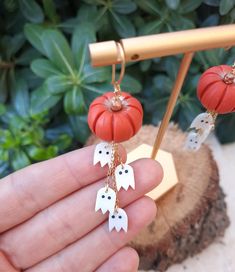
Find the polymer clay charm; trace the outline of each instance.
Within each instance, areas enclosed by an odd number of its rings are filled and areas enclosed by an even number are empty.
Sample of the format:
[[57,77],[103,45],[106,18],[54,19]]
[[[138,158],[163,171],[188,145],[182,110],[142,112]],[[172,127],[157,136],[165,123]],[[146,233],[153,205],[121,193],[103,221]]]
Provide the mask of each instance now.
[[203,73],[199,80],[197,90],[197,94],[198,98],[202,104],[207,110],[207,112],[199,114],[193,121],[189,129],[189,134],[186,139],[185,147],[189,150],[197,151],[210,133],[214,128],[216,119],[218,114],[223,114],[235,112],[235,64],[231,65],[233,66],[223,65],[215,66],[210,68]]
[[101,96],[96,98],[90,105],[88,115],[88,124],[92,132],[103,141],[97,145],[96,144],[94,155],[94,166],[99,162],[101,167],[108,166],[107,172],[107,176],[104,187],[97,192],[95,211],[101,210],[103,214],[109,211],[109,231],[115,230],[119,232],[122,228],[127,233],[128,223],[128,217],[125,211],[119,207],[118,191],[122,188],[126,190],[130,187],[135,190],[134,170],[129,164],[123,164],[119,150],[118,143],[128,140],[136,134],[142,126],[143,110],[139,101],[128,93],[121,91],[120,84],[124,71],[124,62],[123,60],[120,79],[117,81],[114,80],[115,74],[113,69],[113,76],[112,83],[115,91],[105,93]]
[[117,208],[115,212],[109,214],[109,231],[111,231],[115,228],[118,233],[122,228],[125,232],[127,232],[128,226],[128,218],[126,213],[123,209],[119,208]]

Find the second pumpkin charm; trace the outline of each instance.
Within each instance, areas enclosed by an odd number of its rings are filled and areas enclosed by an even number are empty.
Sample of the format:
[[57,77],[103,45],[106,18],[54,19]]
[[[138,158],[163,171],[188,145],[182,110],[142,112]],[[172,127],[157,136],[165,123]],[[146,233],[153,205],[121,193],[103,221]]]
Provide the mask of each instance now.
[[186,148],[193,151],[197,151],[205,140],[215,125],[215,121],[218,114],[224,114],[228,113],[235,112],[235,65],[230,66],[226,65],[218,65],[210,68],[204,72],[200,78],[198,83],[197,94],[198,98],[202,104],[207,110],[207,112],[199,114],[193,121],[189,128],[190,132],[189,133],[186,140]]

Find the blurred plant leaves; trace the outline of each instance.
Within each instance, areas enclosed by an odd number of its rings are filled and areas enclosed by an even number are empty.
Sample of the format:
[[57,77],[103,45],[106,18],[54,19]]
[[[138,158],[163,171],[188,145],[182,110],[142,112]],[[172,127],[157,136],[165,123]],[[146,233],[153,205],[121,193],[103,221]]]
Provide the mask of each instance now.
[[33,61],[32,60],[31,67],[32,71],[38,76],[44,78],[46,78],[52,75],[60,74],[60,71],[55,67],[53,63],[46,59],[37,59]]
[[41,8],[37,3],[35,0],[19,0],[19,5],[22,13],[25,17],[27,19],[31,22],[36,23],[40,23],[43,21],[44,17],[44,16],[43,12]]
[[44,30],[42,34],[42,44],[47,56],[58,69],[67,74],[73,75],[74,74],[73,70],[74,64],[71,50],[67,41],[64,37],[59,31],[55,30]]

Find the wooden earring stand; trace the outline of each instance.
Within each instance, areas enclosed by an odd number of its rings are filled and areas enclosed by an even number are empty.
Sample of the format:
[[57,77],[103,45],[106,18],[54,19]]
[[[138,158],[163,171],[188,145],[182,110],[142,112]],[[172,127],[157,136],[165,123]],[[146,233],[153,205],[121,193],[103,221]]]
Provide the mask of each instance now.
[[[166,56],[183,53],[184,54],[178,73],[166,110],[151,151],[151,158],[156,159],[157,154],[171,117],[180,92],[195,52],[205,50],[217,48],[229,48],[235,44],[235,25],[223,25],[225,26],[220,26],[204,28],[152,35],[146,36],[123,39],[119,41],[123,49],[125,56],[125,61],[128,62]],[[91,44],[89,46],[91,61],[93,66],[104,66],[121,63],[116,41],[107,41]],[[163,165],[163,169],[167,167],[168,173],[171,172],[170,176],[165,176],[160,188],[155,188],[156,192],[150,195],[156,200],[175,185],[178,181],[174,165],[169,172],[169,165],[172,165],[173,161],[172,157],[160,152],[157,158]],[[149,152],[149,148],[144,148],[140,146],[128,156],[130,162],[134,158],[150,156]],[[168,157],[168,161],[164,160]]]
[[[148,195],[157,200],[158,214],[151,224],[140,233],[131,243],[140,255],[140,269],[156,269],[156,271],[165,271],[167,267],[201,251],[210,244],[218,237],[222,235],[229,223],[229,219],[226,213],[226,205],[223,192],[219,185],[219,175],[217,165],[208,147],[204,144],[199,151],[193,154],[182,150],[185,139],[185,134],[173,125],[168,126],[171,117],[181,89],[195,52],[215,48],[228,48],[235,45],[235,25],[222,26],[159,34],[142,37],[124,39],[119,42],[124,50],[126,62],[166,56],[183,53],[183,57],[179,68],[178,73],[163,119],[159,128],[149,125],[144,125],[136,136],[123,144],[128,153],[128,163],[138,158],[150,157],[159,161],[163,165],[164,175],[163,182]],[[91,59],[93,66],[102,66],[115,64],[121,62],[120,55],[117,49],[117,43],[113,41],[90,44]],[[92,135],[86,144],[96,144],[99,140]],[[158,131],[154,144],[152,137]],[[164,150],[159,150],[160,144]],[[173,160],[174,154],[175,164]]]

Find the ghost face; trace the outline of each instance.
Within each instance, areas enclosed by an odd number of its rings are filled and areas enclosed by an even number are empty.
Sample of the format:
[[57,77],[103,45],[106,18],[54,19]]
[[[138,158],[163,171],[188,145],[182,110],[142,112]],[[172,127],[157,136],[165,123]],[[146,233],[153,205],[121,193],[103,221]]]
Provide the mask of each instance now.
[[107,212],[108,210],[110,213],[114,213],[114,211],[116,200],[116,195],[114,191],[110,188],[106,189],[105,187],[103,188],[101,188],[97,193],[95,209],[95,211],[98,211],[100,208],[103,214]]
[[117,188],[118,192],[121,188],[121,187],[125,189],[126,191],[130,186],[134,189],[135,189],[135,185],[134,174],[133,168],[129,165],[128,164],[118,165],[115,171],[115,175]]
[[196,151],[200,148],[202,142],[201,141],[199,133],[192,131],[188,134],[186,141],[185,147],[187,150]]
[[190,128],[195,128],[197,130],[208,130],[210,131],[214,126],[214,120],[211,114],[209,113],[201,113],[195,118],[191,124]]
[[118,233],[122,228],[125,232],[127,232],[128,226],[128,218],[126,213],[123,209],[119,208],[114,213],[110,213],[109,216],[109,230],[110,232],[115,228]]
[[105,142],[104,142],[97,144],[95,149],[94,156],[93,164],[96,165],[99,161],[102,168],[104,166],[107,164],[110,164],[111,162],[112,149],[111,145]]

